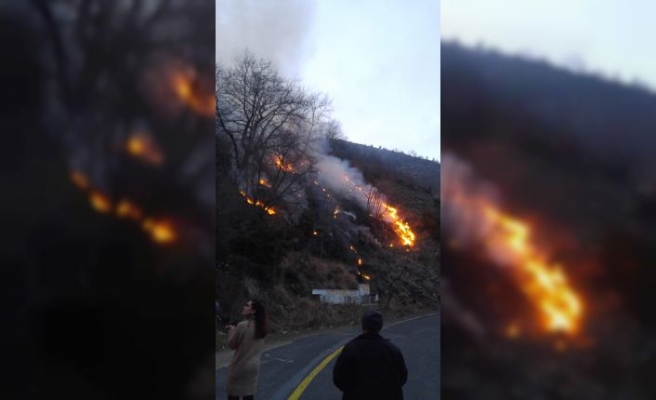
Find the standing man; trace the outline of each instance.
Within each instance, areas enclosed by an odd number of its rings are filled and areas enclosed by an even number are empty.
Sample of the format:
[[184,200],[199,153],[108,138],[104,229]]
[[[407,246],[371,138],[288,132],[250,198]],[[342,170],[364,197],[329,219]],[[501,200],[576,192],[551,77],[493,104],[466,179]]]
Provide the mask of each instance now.
[[346,344],[337,360],[333,370],[333,382],[343,393],[342,400],[403,400],[402,386],[407,382],[407,371],[404,359],[398,347],[379,335],[383,325],[383,317],[378,311],[370,310],[362,316],[362,334]]

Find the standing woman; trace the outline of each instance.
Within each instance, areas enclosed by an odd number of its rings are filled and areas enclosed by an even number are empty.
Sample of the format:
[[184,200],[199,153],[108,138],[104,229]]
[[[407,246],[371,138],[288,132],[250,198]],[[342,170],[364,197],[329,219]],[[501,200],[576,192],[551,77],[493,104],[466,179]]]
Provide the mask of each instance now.
[[242,315],[246,318],[236,326],[228,325],[228,347],[235,350],[228,372],[227,387],[228,400],[238,400],[240,396],[245,400],[253,400],[257,388],[258,376],[260,364],[260,355],[263,348],[264,338],[267,334],[267,323],[266,310],[260,302],[251,299],[243,308]]

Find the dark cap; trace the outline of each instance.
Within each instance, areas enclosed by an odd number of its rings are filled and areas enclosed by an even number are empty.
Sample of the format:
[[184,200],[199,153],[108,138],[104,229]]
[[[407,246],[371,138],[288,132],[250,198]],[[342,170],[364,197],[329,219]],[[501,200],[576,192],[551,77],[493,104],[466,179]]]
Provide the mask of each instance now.
[[377,333],[382,329],[383,325],[383,317],[379,312],[374,310],[370,310],[365,313],[362,318],[362,329],[373,333]]

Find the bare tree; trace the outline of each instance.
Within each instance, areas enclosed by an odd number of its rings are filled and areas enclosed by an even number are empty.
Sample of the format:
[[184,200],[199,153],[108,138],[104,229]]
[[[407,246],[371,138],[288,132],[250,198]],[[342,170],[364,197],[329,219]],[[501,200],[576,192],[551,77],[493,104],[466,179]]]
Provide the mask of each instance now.
[[282,78],[268,61],[256,57],[247,51],[237,56],[233,67],[227,68],[217,65],[217,109],[217,133],[228,137],[231,147],[231,168],[233,176],[245,196],[267,208],[280,204],[291,205],[305,200],[303,182],[307,174],[314,170],[313,145],[329,123],[330,102],[325,95],[308,94],[298,83]]
[[368,186],[365,190],[365,196],[367,200],[367,205],[366,203],[367,210],[372,217],[376,219],[381,219],[384,212],[384,197],[376,188],[372,186]]

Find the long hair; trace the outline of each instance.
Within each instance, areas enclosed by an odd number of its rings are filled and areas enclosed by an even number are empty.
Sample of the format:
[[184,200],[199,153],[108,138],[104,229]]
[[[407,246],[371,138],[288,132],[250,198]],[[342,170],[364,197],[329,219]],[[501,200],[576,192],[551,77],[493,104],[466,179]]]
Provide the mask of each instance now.
[[255,338],[258,339],[264,338],[268,333],[268,324],[266,310],[263,304],[256,300],[251,300],[252,307],[255,312],[253,317],[255,322]]

